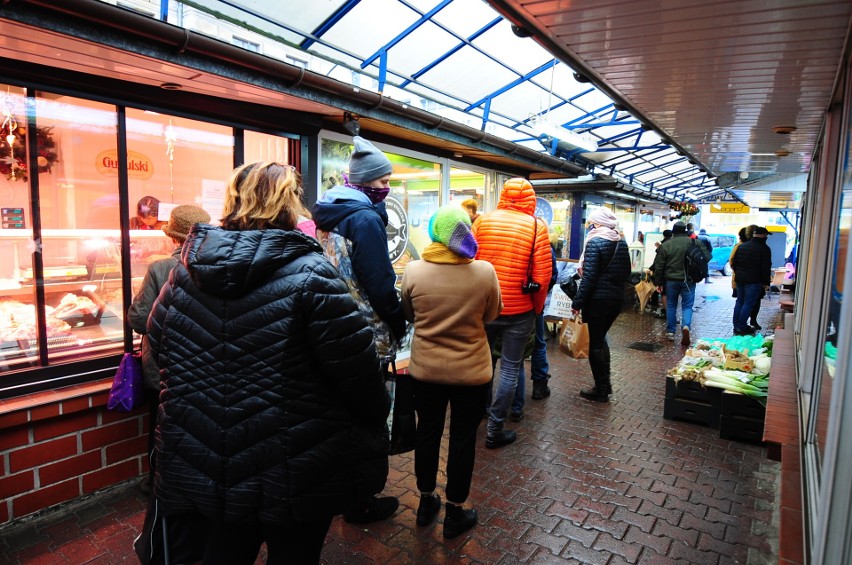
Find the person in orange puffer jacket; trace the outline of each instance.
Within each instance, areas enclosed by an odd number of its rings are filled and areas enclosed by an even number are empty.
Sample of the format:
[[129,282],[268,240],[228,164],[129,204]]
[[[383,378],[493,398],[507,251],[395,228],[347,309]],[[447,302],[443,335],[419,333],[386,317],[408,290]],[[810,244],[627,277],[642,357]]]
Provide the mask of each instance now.
[[503,429],[518,383],[525,345],[534,328],[535,316],[543,311],[552,269],[547,223],[535,217],[536,199],[532,185],[524,178],[511,178],[504,183],[496,210],[477,218],[472,230],[479,246],[476,259],[488,261],[495,267],[504,305],[499,317],[486,325],[486,332],[492,351],[498,338],[502,341],[499,377],[488,414],[486,448],[493,449],[512,443],[516,438],[516,432]]

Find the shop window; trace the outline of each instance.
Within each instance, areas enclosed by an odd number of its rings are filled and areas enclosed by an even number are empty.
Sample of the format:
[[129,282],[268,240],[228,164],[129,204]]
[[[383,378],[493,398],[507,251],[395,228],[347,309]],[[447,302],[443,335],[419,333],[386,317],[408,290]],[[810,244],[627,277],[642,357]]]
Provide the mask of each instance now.
[[291,144],[291,140],[285,137],[276,136],[253,131],[246,130],[244,133],[244,162],[249,163],[261,161],[270,161],[282,164],[288,164],[297,165],[290,159]]
[[[120,262],[120,226],[117,176],[100,174],[96,153],[116,151],[117,122],[114,106],[41,92],[35,99],[35,128],[27,124],[23,92],[9,89],[2,104],[7,111],[3,135],[5,153],[0,156],[8,169],[0,180],[0,192],[3,196],[4,218],[0,248],[0,278],[3,288],[0,304],[0,372],[36,366],[44,362],[39,350],[39,321],[43,321],[46,334],[46,358],[49,365],[120,351],[124,335],[123,328]],[[28,206],[32,176],[38,174],[40,242],[33,241],[33,210]],[[38,276],[43,276],[44,300],[39,304],[36,286]],[[27,155],[29,139],[36,135],[38,155]],[[7,132],[16,122],[17,126],[12,140]],[[40,248],[41,266],[32,259]]]
[[477,205],[477,209],[480,214],[485,211],[485,204],[486,184],[489,178],[484,174],[479,172],[463,169],[456,167],[450,167],[450,183],[449,196],[450,202],[460,204],[466,200],[471,199],[475,201]]

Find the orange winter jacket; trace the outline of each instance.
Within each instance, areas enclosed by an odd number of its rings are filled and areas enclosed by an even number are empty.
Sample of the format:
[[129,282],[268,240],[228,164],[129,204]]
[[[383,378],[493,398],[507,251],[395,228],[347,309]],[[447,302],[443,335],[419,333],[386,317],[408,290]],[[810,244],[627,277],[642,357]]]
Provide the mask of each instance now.
[[[542,312],[547,294],[552,268],[547,223],[534,217],[536,202],[533,187],[526,179],[514,178],[506,181],[502,189],[497,209],[478,218],[473,226],[473,234],[479,245],[476,259],[488,261],[494,266],[501,290],[503,305],[501,315],[514,315],[534,310],[537,314]],[[532,257],[532,279],[540,285],[540,290],[532,294],[524,294],[521,289],[526,280],[533,240],[536,246]]]

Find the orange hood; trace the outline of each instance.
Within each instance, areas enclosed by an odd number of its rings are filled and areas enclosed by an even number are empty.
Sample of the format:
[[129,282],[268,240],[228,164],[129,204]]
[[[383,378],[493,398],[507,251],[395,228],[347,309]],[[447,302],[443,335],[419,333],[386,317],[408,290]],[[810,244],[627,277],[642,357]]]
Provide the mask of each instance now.
[[531,184],[526,179],[520,178],[513,178],[506,181],[505,180],[496,209],[502,209],[515,210],[533,216],[536,208],[535,192]]

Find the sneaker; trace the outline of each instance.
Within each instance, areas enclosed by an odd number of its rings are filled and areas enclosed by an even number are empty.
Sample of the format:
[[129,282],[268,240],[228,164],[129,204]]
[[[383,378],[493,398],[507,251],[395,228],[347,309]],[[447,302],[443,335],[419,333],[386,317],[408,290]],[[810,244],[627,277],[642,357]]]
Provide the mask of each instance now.
[[399,500],[395,497],[378,497],[374,496],[369,500],[361,511],[357,512],[349,512],[344,514],[344,520],[348,523],[354,523],[358,524],[367,523],[383,520],[389,517],[395,513],[399,506]]
[[674,341],[675,337],[675,336],[674,332],[666,332],[666,338],[670,341]]
[[417,515],[416,522],[418,526],[427,526],[434,520],[440,509],[441,505],[441,497],[437,494],[433,494],[431,495],[421,495],[419,505],[417,511]]
[[509,417],[509,419],[513,422],[520,422],[525,416],[524,411],[519,411],[521,412],[512,412]]
[[682,334],[681,345],[686,346],[690,345],[690,330],[689,326],[683,326],[682,329]]
[[[547,384],[547,380],[542,380],[540,381],[533,381],[533,390],[531,396],[532,400],[540,400],[549,397],[551,393],[549,388]],[[551,377],[548,375],[548,379]]]
[[486,448],[491,449],[496,449],[512,443],[516,440],[517,437],[515,432],[510,430],[501,430],[491,435],[487,436],[485,444]]

